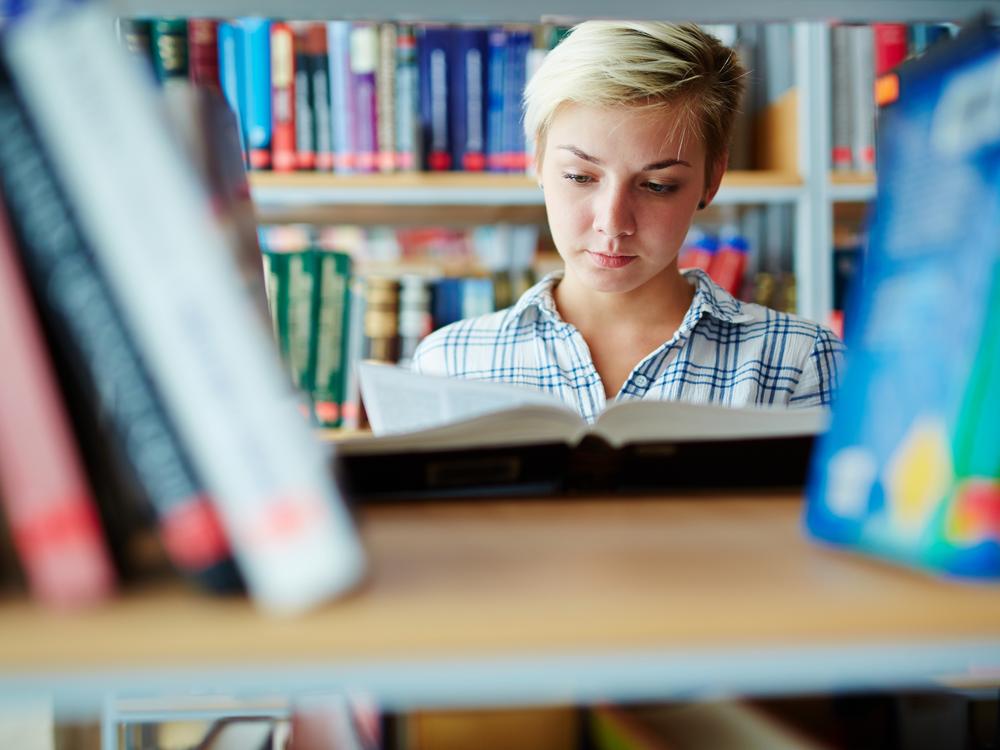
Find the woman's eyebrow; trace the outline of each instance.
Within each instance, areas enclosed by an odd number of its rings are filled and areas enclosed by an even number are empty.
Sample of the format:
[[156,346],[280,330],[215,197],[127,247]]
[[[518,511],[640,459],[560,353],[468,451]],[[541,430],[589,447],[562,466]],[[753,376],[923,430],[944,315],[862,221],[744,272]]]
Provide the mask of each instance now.
[[557,149],[565,150],[570,152],[577,157],[581,159],[597,165],[602,165],[603,163],[600,159],[585,152],[581,149],[572,145],[558,145]]
[[666,168],[677,165],[691,167],[690,163],[680,159],[669,158],[663,160],[645,165],[641,171],[653,171]]

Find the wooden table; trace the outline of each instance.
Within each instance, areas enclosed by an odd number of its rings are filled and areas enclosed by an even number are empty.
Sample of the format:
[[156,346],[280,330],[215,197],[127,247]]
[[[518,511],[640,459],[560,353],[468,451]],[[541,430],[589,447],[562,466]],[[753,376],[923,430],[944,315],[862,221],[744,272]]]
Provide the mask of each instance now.
[[365,508],[359,519],[372,565],[369,578],[355,593],[296,620],[263,617],[245,598],[217,599],[195,593],[176,582],[128,593],[89,613],[60,616],[25,601],[5,602],[0,610],[0,695],[35,690],[55,696],[59,705],[88,708],[104,694],[153,694],[194,688],[247,695],[344,688],[367,690],[392,708],[553,703],[604,699],[671,698],[730,692],[763,694],[918,685],[941,679],[994,682],[1000,674],[1000,586],[944,580],[820,545],[804,536],[798,496],[731,495],[419,504]]

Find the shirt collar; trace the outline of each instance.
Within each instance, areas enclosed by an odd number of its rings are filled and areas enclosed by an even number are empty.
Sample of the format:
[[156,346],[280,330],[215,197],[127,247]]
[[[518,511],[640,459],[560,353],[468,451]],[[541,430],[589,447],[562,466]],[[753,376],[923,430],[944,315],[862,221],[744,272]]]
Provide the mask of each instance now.
[[709,314],[718,320],[730,323],[743,323],[751,321],[753,317],[744,311],[744,304],[714,282],[706,272],[697,268],[682,270],[682,275],[695,286],[695,293],[686,318],[697,320],[705,313]]
[[[705,271],[695,268],[682,270],[682,275],[695,286],[695,293],[690,307],[684,321],[696,322],[706,313],[719,320],[731,323],[743,323],[752,320],[752,316],[743,312],[743,303],[716,284]],[[528,308],[535,307],[555,320],[562,320],[555,305],[553,289],[563,276],[563,270],[556,270],[549,273],[522,295],[512,309],[512,320],[519,318]]]

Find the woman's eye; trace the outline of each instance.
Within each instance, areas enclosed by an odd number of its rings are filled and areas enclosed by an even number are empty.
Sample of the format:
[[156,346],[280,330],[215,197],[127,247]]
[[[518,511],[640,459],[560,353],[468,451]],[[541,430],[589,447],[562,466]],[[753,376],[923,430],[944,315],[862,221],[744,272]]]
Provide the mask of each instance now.
[[677,190],[677,186],[673,184],[668,184],[653,182],[646,182],[645,187],[651,192],[657,194],[667,194],[675,192]]
[[563,175],[564,179],[566,179],[577,184],[586,184],[591,183],[592,179],[589,175],[584,175],[571,173],[564,173]]

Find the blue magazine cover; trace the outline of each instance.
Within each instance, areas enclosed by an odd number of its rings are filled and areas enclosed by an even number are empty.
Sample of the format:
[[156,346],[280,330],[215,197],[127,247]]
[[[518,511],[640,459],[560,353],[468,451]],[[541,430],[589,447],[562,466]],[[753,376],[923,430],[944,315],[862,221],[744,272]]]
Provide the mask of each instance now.
[[817,538],[895,560],[956,575],[1000,578],[1000,333],[1000,43],[996,30],[983,23],[898,69],[899,97],[879,114],[878,189],[867,260],[848,303],[854,324],[849,332],[847,364],[829,430],[816,448],[808,492],[806,526]]

